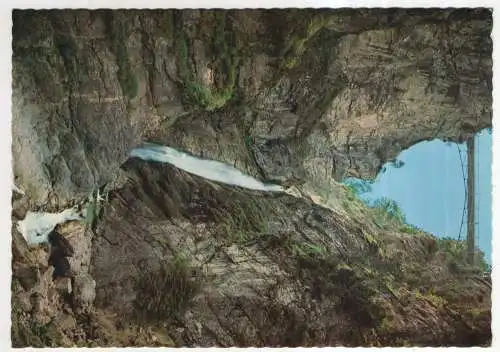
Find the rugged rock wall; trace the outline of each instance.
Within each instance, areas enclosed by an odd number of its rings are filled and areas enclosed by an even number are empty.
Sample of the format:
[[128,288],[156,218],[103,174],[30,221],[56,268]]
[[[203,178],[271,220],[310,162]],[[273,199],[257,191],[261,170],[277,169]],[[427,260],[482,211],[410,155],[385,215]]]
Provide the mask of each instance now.
[[345,9],[341,10],[167,11],[13,11],[13,150],[16,181],[28,189],[36,205],[61,206],[109,181],[132,147],[142,139],[151,139],[201,155],[228,162],[260,178],[288,183],[313,181],[315,177],[340,179],[346,175],[373,177],[383,163],[418,141],[435,138],[458,140],[471,133],[491,125],[492,19],[490,10]]
[[[408,345],[486,345],[491,340],[491,283],[473,268],[458,266],[429,234],[404,234],[402,224],[379,225],[371,212],[334,181],[348,175],[373,177],[383,163],[418,141],[435,138],[459,140],[491,124],[491,12],[487,10],[342,10],[168,11],[14,11],[13,19],[13,143],[15,183],[26,190],[26,196],[14,201],[13,219],[22,217],[27,209],[55,210],[79,200],[95,188],[111,182],[109,199],[95,230],[71,223],[61,231],[70,238],[77,254],[71,264],[79,283],[70,295],[64,283],[52,283],[44,249],[29,249],[13,225],[13,339],[16,345],[187,345],[191,346]],[[311,190],[327,182],[334,209],[316,204],[302,193],[269,195],[221,185],[190,175],[171,166],[127,160],[127,152],[142,140],[154,141],[231,164],[263,180],[280,182],[289,185],[306,182]]]
[[[363,224],[357,219],[287,194],[268,195],[217,185],[169,166],[130,160],[124,167],[134,181],[113,195],[97,231],[92,260],[92,276],[98,281],[96,304],[99,308],[112,310],[127,320],[145,313],[150,321],[169,321],[169,333],[177,345],[218,346],[254,346],[469,345],[484,343],[490,336],[488,312],[490,284],[475,273],[454,268],[431,236],[422,234],[408,235],[389,229],[380,230],[368,216],[362,217]],[[180,255],[184,259],[185,271],[164,266],[177,261]],[[466,299],[470,302],[469,308],[463,304]]]

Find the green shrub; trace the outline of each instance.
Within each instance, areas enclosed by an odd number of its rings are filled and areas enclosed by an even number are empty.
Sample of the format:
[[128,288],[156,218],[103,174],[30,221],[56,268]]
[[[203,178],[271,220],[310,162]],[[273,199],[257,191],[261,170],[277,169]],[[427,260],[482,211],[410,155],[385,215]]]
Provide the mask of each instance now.
[[401,224],[406,224],[406,219],[404,214],[397,202],[391,199],[383,197],[383,198],[378,199],[371,203],[369,206],[379,211],[398,222],[403,223]]
[[224,241],[231,243],[244,244],[259,237],[264,236],[268,233],[268,223],[267,219],[272,210],[270,206],[264,202],[260,202],[252,199],[243,200],[233,199],[229,199],[210,210],[214,219],[218,225],[219,231],[224,237]]
[[89,196],[86,206],[85,217],[84,222],[86,226],[94,230],[98,220],[101,215],[102,211],[102,202],[107,200],[107,193],[104,199],[102,198],[99,190],[92,192]]
[[287,244],[288,248],[292,253],[294,257],[301,258],[309,258],[309,257],[318,259],[319,258],[325,258],[328,254],[328,249],[323,246],[305,242],[299,243],[295,243],[289,242]]
[[185,102],[208,111],[213,111],[221,108],[233,98],[236,83],[237,67],[240,59],[238,53],[237,44],[232,32],[226,30],[226,20],[224,12],[216,13],[216,26],[212,45],[215,59],[214,66],[220,72],[222,72],[225,78],[222,83],[220,88],[208,87],[201,84],[195,76],[194,72],[189,67],[189,49],[185,34],[182,27],[177,26],[176,41],[177,59]]
[[415,234],[423,231],[421,229],[415,225],[407,224],[403,226],[399,229],[402,232],[410,234]]
[[352,196],[360,196],[361,194],[368,193],[372,191],[372,186],[373,182],[355,178],[350,177],[345,179],[344,178],[343,184],[345,185]]
[[187,100],[196,105],[203,108],[208,111],[213,111],[218,109],[224,106],[226,102],[230,100],[232,96],[232,90],[225,89],[219,92],[215,92],[201,84],[189,80],[184,83],[184,91]]
[[[467,245],[466,241],[462,240],[458,240],[447,237],[445,238],[438,238],[437,241],[439,250],[445,253],[445,254],[450,261],[450,265],[454,267],[467,267]],[[488,272],[491,270],[491,266],[488,264],[484,258],[484,253],[476,247],[474,259],[475,257],[474,267],[484,272]]]
[[187,261],[183,256],[177,255],[159,269],[142,275],[137,283],[137,297],[135,301],[136,312],[138,318],[153,321],[166,321],[175,319],[180,317],[189,306],[192,300],[199,291],[201,287],[201,281],[199,277],[192,278],[191,269],[188,265]]

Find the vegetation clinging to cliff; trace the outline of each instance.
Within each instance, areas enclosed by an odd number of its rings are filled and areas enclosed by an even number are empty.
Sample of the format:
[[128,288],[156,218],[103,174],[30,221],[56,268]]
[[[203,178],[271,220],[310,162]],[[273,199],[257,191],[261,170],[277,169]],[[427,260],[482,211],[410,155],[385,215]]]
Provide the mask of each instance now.
[[157,270],[153,270],[144,274],[137,283],[138,290],[144,294],[136,298],[136,312],[139,318],[163,322],[168,320],[172,321],[181,317],[183,313],[200,289],[201,285],[200,279],[196,277],[191,278],[191,270],[185,257],[180,254],[178,254],[172,258],[163,266]]
[[189,64],[189,55],[188,38],[181,24],[182,20],[179,16],[175,17],[175,44],[177,55],[178,68],[186,101],[195,106],[210,111],[216,110],[224,106],[228,101],[232,99],[236,83],[237,67],[239,63],[238,48],[234,33],[226,28],[229,23],[225,12],[219,11],[215,11],[213,14],[215,21],[212,46],[214,60],[212,66],[215,87],[208,87],[199,82]]
[[[363,202],[373,214],[373,221],[381,229],[396,229],[401,232],[411,234],[421,234],[426,232],[416,226],[407,222],[405,214],[396,201],[388,198],[381,198],[371,202],[366,200],[361,199],[360,195],[371,191],[371,183],[363,180],[355,179],[346,179],[348,202]],[[453,268],[462,268],[466,267],[467,248],[465,240],[455,239],[448,237],[436,237],[437,245],[436,249],[443,251],[449,260]],[[491,270],[490,265],[485,261],[484,254],[481,250],[476,249],[475,261],[474,266],[482,271],[487,271]],[[345,205],[349,208],[349,203]]]

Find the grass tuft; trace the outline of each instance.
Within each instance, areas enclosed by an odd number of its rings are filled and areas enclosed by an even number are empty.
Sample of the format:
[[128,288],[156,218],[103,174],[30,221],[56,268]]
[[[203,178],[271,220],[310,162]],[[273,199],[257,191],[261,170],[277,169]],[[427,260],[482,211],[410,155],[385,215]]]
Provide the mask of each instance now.
[[192,300],[201,288],[201,278],[191,278],[192,272],[185,257],[181,255],[177,255],[158,270],[149,272],[140,277],[136,287],[138,295],[135,301],[136,312],[139,319],[144,319],[150,321],[164,322],[170,320],[180,317],[189,306]]

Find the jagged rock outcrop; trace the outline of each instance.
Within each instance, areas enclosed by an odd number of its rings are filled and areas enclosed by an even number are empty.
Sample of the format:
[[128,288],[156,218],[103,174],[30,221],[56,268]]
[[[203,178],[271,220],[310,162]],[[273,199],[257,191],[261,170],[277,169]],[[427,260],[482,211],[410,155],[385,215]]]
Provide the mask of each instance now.
[[340,10],[156,11],[65,11],[13,11],[13,98],[14,170],[16,181],[28,190],[36,206],[60,207],[111,180],[131,148],[144,138],[233,164],[258,178],[288,183],[313,182],[314,178],[333,177],[338,180],[350,173],[373,178],[383,163],[418,141],[435,138],[458,140],[475,131],[491,126],[492,16],[488,9],[344,9]]
[[[13,11],[13,152],[15,181],[27,194],[13,200],[13,221],[22,219],[27,209],[52,211],[77,203],[95,189],[107,184],[109,199],[95,228],[74,221],[59,228],[75,251],[69,261],[73,274],[72,284],[52,281],[47,248],[29,248],[13,225],[13,339],[15,346],[36,345],[127,346],[131,345],[192,346],[458,345],[488,345],[491,339],[491,282],[474,268],[458,265],[432,236],[423,233],[405,234],[401,224],[390,222],[381,226],[372,213],[334,181],[350,175],[372,178],[383,163],[418,141],[435,138],[458,141],[478,130],[491,126],[492,16],[488,9],[379,9],[213,11],[106,11]],[[182,149],[199,156],[224,161],[262,180],[307,186],[283,194],[266,194],[218,184],[186,173],[172,166],[126,159],[129,151],[144,139]],[[327,184],[330,199],[327,208],[319,195],[309,198],[302,190],[315,190]]]
[[[221,186],[183,172],[171,166],[131,160],[124,166],[134,181],[113,195],[100,224],[92,258],[92,275],[98,283],[96,303],[98,307],[116,312],[126,320],[151,312],[150,319],[170,320],[172,325],[181,327],[183,333],[171,336],[178,345],[225,346],[432,345],[463,345],[483,343],[491,333],[488,325],[490,283],[476,273],[454,269],[432,237],[425,235],[411,235],[380,229],[367,216],[361,221],[288,194],[267,195]],[[477,314],[473,319],[471,309],[457,302],[467,298]],[[183,260],[182,270],[164,265]],[[161,313],[166,305],[169,314]]]

